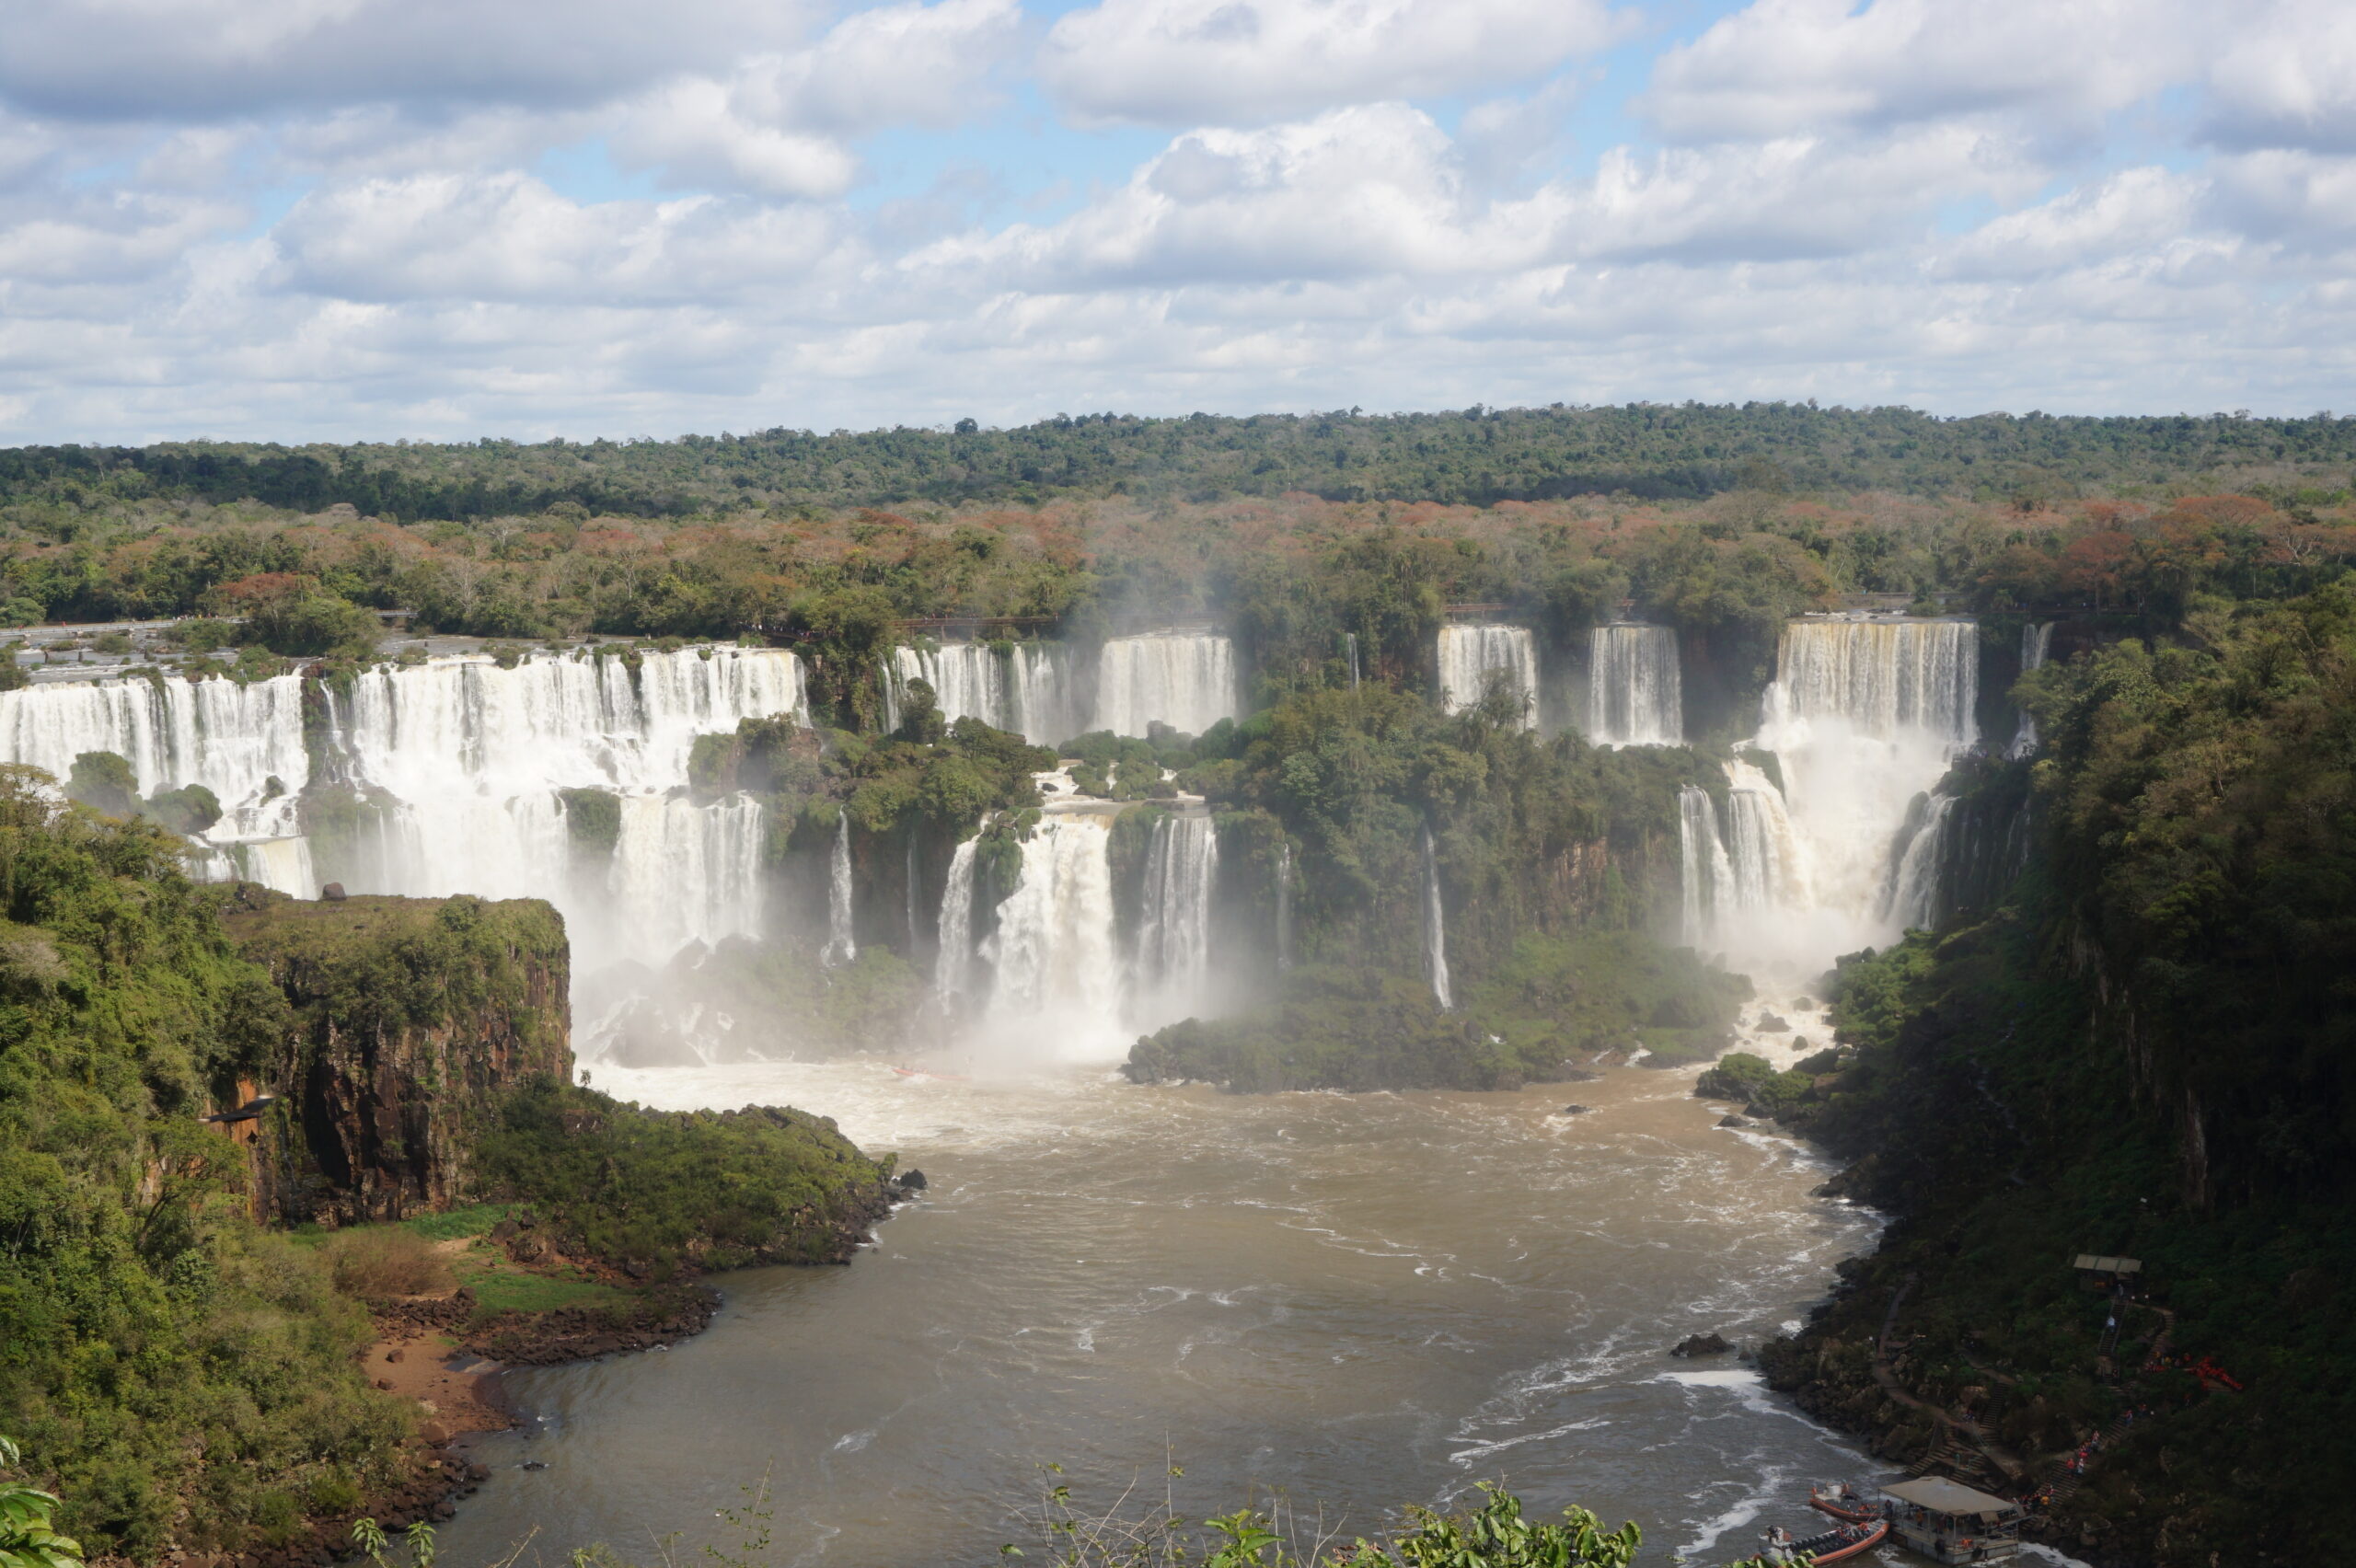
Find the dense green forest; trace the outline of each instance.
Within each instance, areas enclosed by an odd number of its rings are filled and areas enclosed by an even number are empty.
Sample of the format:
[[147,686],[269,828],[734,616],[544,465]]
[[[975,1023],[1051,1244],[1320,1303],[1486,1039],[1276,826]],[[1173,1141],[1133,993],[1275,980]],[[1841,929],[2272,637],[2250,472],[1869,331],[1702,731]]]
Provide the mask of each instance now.
[[84,508],[110,502],[247,500],[308,513],[340,503],[403,521],[476,518],[558,509],[648,518],[927,502],[1034,504],[1053,498],[1133,495],[1201,502],[1297,492],[1337,501],[1397,500],[1480,505],[1588,494],[1694,500],[1745,486],[2047,499],[2091,486],[2156,483],[2202,475],[2298,481],[2305,468],[2356,459],[2356,418],[2263,419],[2224,414],[2150,418],[1992,414],[1946,420],[1900,408],[1846,409],[1796,404],[1686,404],[1366,415],[1356,409],[1302,416],[1063,417],[1025,427],[796,432],[630,441],[269,446],[182,442],[144,448],[43,447],[0,452],[0,503]]

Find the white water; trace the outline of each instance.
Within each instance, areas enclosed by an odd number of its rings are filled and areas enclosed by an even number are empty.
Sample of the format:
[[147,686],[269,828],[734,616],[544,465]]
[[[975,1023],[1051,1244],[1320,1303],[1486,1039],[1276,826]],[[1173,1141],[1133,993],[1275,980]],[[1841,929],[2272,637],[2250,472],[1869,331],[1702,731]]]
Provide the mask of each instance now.
[[[578,975],[626,958],[659,963],[686,943],[761,932],[759,807],[740,798],[700,806],[684,798],[689,751],[698,733],[733,731],[745,718],[806,717],[801,667],[791,651],[721,648],[644,654],[635,678],[622,660],[579,653],[529,658],[508,669],[479,655],[437,659],[417,667],[371,670],[329,706],[333,747],[352,781],[386,804],[384,830],[354,864],[337,868],[350,890],[422,896],[548,897],[565,914]],[[609,861],[583,873],[557,790],[597,787],[620,793],[620,835]]]
[[1276,891],[1276,964],[1279,974],[1288,971],[1293,966],[1293,862],[1288,840],[1280,846]]
[[945,1009],[965,995],[970,983],[973,952],[972,924],[978,836],[960,842],[955,847],[946,881],[938,921],[934,982],[936,993]]
[[821,962],[828,968],[850,963],[857,957],[852,867],[849,844],[849,820],[848,812],[837,812],[837,828],[829,860],[829,936]]
[[1427,824],[1423,829],[1421,844],[1424,887],[1424,928],[1427,979],[1437,1003],[1443,1011],[1452,1009],[1452,991],[1446,952],[1445,917],[1432,833]]
[[932,686],[941,712],[951,721],[968,716],[1023,736],[1034,744],[1057,745],[1081,732],[1069,651],[1060,643],[1018,642],[1003,656],[983,643],[952,642],[931,650],[895,648],[884,685],[886,730],[896,730],[901,722],[901,692],[908,681],[921,677]]
[[[311,777],[303,734],[301,679],[289,675],[243,685],[217,677],[194,683],[177,676],[51,684],[0,694],[0,760],[40,767],[63,784],[82,752],[112,752],[130,762],[142,796],[198,783],[215,794],[225,814],[206,837],[214,844],[283,836],[294,832],[293,800]],[[273,777],[282,788],[269,800]]]
[[1096,812],[1062,812],[1045,814],[1025,843],[1017,887],[997,906],[997,929],[981,945],[981,957],[993,967],[994,980],[985,1017],[988,1046],[994,1055],[1086,1059],[1115,1056],[1126,1043],[1119,1029],[1122,977],[1116,950],[1109,853],[1111,814]]
[[1438,637],[1438,669],[1442,711],[1453,714],[1480,701],[1495,679],[1521,698],[1523,728],[1536,728],[1539,680],[1534,638],[1526,628],[1503,625],[1442,627]]
[[1090,730],[1142,737],[1152,721],[1161,721],[1185,734],[1199,734],[1221,720],[1239,716],[1241,696],[1231,639],[1220,634],[1172,632],[1110,639],[1100,654],[1094,715]]
[[1206,1003],[1211,978],[1209,930],[1218,858],[1215,825],[1207,813],[1167,814],[1155,823],[1147,860],[1128,1017],[1131,1027],[1144,1032],[1190,1015]]
[[1894,859],[1879,912],[1885,923],[1901,929],[1932,928],[1937,916],[1946,834],[1955,800],[1946,795],[1934,793],[1925,798],[1920,813],[1910,813],[1909,828],[1901,836],[1902,847]]
[[[2020,658],[2021,670],[2025,674],[2041,668],[2048,660],[2054,623],[2026,623],[2023,628]],[[2035,719],[2025,710],[2019,716],[2018,727],[2009,753],[2015,759],[2034,755],[2040,743]]]
[[1683,740],[1680,662],[1674,631],[1666,627],[1620,623],[1596,627],[1590,632],[1588,709],[1589,738],[1595,744],[1611,746],[1681,744]]
[[1345,633],[1345,639],[1351,689],[1357,690],[1361,684],[1361,669],[1358,641],[1356,633]]
[[1902,841],[1914,801],[1938,782],[1954,756],[1976,741],[1977,633],[1968,621],[1809,620],[1787,625],[1779,649],[1778,675],[1764,696],[1757,748],[1776,755],[1784,788],[1744,761],[1729,765],[1729,797],[1722,820],[1688,797],[1680,803],[1688,933],[1743,965],[1793,977],[1814,973],[1836,954],[1889,941],[1903,929],[1908,914],[1936,897],[1925,885],[1936,864],[1935,842],[1923,844],[1915,881],[1904,885],[1903,852],[1920,835]]

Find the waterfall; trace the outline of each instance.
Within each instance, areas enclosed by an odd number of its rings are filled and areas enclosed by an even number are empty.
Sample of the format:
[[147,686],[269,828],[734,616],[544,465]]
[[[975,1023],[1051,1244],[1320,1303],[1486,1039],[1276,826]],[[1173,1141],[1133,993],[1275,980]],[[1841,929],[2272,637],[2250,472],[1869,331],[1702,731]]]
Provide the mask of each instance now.
[[1946,795],[1935,793],[1918,799],[1918,810],[1910,811],[1908,822],[1900,837],[1878,911],[1883,920],[1901,929],[1934,928],[1941,910],[1942,877],[1945,865],[1947,830],[1955,801]]
[[[1922,878],[1908,886],[1906,905],[1896,892],[1907,851],[1922,836],[1906,832],[1914,805],[1976,740],[1977,627],[1962,621],[1827,619],[1790,623],[1779,645],[1777,675],[1762,698],[1761,728],[1751,747],[1774,755],[1783,787],[1742,756],[1730,763],[1723,841],[1728,873],[1724,887],[1700,875],[1689,857],[1687,922],[1742,963],[1803,975],[1819,968],[1831,956],[1889,941],[1902,929],[1906,910],[1936,894]],[[1934,882],[1935,841],[1923,843],[1922,876]],[[1697,829],[1680,834],[1694,857],[1710,853]]]
[[[742,799],[699,805],[675,793],[687,786],[688,755],[698,734],[733,731],[744,719],[807,716],[802,669],[791,651],[719,647],[642,654],[634,672],[623,659],[582,653],[530,656],[509,668],[478,655],[438,658],[410,668],[381,666],[356,676],[346,695],[329,694],[329,749],[341,774],[378,805],[379,823],[364,842],[345,845],[334,867],[353,892],[549,897],[566,916],[577,974],[622,959],[660,960],[684,942],[756,934],[762,928],[760,811]],[[620,796],[620,830],[609,860],[583,879],[560,789],[610,790]]]
[[830,858],[828,914],[829,936],[821,961],[828,968],[853,962],[857,955],[854,925],[853,883],[848,812],[837,812],[837,829]]
[[1111,639],[1104,643],[1100,657],[1094,717],[1090,729],[1143,737],[1150,722],[1161,721],[1184,733],[1199,734],[1221,720],[1239,716],[1239,688],[1231,640],[1219,634],[1174,632]]
[[920,946],[918,908],[919,895],[918,859],[917,838],[913,830],[904,830],[907,836],[904,872],[904,900],[909,956],[913,959]]
[[1424,908],[1425,943],[1428,980],[1437,1003],[1443,1011],[1452,1009],[1451,986],[1446,954],[1444,914],[1433,836],[1427,823],[1422,830],[1421,845],[1425,887]]
[[1344,633],[1347,663],[1352,691],[1358,689],[1361,684],[1361,673],[1358,640],[1356,633]]
[[1683,940],[1688,946],[1701,947],[1712,941],[1717,912],[1733,908],[1735,901],[1733,873],[1719,827],[1715,804],[1703,787],[1688,784],[1680,791],[1680,832]]
[[1724,765],[1728,789],[1723,813],[1702,788],[1688,785],[1680,793],[1680,828],[1684,938],[1691,945],[1715,945],[1738,940],[1747,924],[1770,917],[1778,909],[1807,902],[1809,882],[1804,848],[1789,820],[1783,793],[1761,768],[1738,757]]
[[294,831],[294,797],[310,779],[310,763],[304,741],[301,677],[290,675],[243,684],[218,677],[193,682],[176,676],[47,684],[0,694],[0,760],[40,767],[63,784],[80,753],[100,751],[119,754],[131,765],[141,795],[198,783],[212,791],[224,808],[224,818],[205,837],[214,844],[286,836]]
[[1534,638],[1528,628],[1504,625],[1443,627],[1438,633],[1438,658],[1441,710],[1454,714],[1479,702],[1494,679],[1519,695],[1522,702],[1522,727],[1536,728],[1539,686]]
[[945,1009],[967,991],[972,956],[972,921],[975,899],[975,873],[979,836],[960,841],[954,850],[947,876],[938,922],[934,980],[936,993]]
[[950,722],[967,716],[1022,735],[1034,744],[1057,745],[1079,733],[1069,651],[1061,645],[1022,641],[1002,655],[983,643],[952,642],[930,651],[905,647],[894,649],[885,681],[887,728],[896,730],[900,721],[900,692],[910,680],[921,678],[932,686],[941,712]]
[[1093,813],[1049,813],[1035,825],[1022,847],[1018,884],[997,907],[997,930],[982,944],[981,955],[994,966],[995,981],[985,1017],[998,1033],[1033,1047],[1052,1038],[1057,1054],[1115,1054],[1121,1042],[1118,1025],[1120,992],[1109,859],[1110,816]]
[[[2054,622],[2024,624],[2022,634],[2020,665],[2023,674],[2040,668],[2047,663]],[[2016,759],[2033,755],[2040,743],[2035,719],[2024,709],[2019,716],[2017,731],[2009,749],[2009,755]]]
[[1279,974],[1289,971],[1294,963],[1293,909],[1293,863],[1288,840],[1281,845],[1276,872],[1276,899],[1275,962]]
[[1155,823],[1146,861],[1142,911],[1132,973],[1133,991],[1130,1021],[1135,1028],[1150,1029],[1186,1016],[1199,1008],[1210,976],[1208,927],[1218,858],[1215,825],[1207,813],[1163,815]]
[[1589,640],[1588,709],[1589,739],[1599,746],[1679,745],[1683,741],[1680,666],[1675,633],[1666,627],[1617,623],[1592,628]]

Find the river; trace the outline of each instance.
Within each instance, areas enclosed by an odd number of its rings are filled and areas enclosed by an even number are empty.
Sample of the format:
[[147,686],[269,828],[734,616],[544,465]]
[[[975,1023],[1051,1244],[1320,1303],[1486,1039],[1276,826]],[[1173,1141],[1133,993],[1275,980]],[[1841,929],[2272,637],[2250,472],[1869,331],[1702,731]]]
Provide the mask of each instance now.
[[775,1488],[775,1563],[896,1568],[994,1562],[1054,1462],[1081,1503],[1106,1504],[1133,1481],[1157,1496],[1174,1457],[1182,1513],[1225,1511],[1274,1487],[1352,1531],[1373,1532],[1404,1502],[1438,1503],[1499,1478],[1545,1511],[1575,1502],[1644,1525],[1648,1562],[1684,1548],[1709,1561],[1749,1548],[1763,1522],[1805,1523],[1805,1480],[1869,1471],[1855,1451],[1773,1396],[1733,1356],[1680,1362],[1668,1349],[1697,1331],[1750,1343],[1796,1325],[1840,1258],[1872,1244],[1875,1216],[1812,1194],[1831,1168],[1793,1140],[1715,1125],[1722,1109],[1692,1097],[1692,1073],[1616,1068],[1600,1081],[1501,1093],[1224,1095],[1204,1088],[1133,1088],[1099,1065],[984,1082],[902,1078],[879,1062],[595,1071],[598,1088],[665,1109],[787,1101],[832,1114],[863,1147],[895,1150],[932,1182],[849,1268],[756,1270],[720,1277],[727,1305],[708,1332],[672,1350],[510,1377],[524,1427],[472,1440],[495,1478],[445,1532],[450,1561],[491,1563],[537,1528],[525,1562],[601,1540],[637,1562],[737,1539],[714,1516],[766,1474]]

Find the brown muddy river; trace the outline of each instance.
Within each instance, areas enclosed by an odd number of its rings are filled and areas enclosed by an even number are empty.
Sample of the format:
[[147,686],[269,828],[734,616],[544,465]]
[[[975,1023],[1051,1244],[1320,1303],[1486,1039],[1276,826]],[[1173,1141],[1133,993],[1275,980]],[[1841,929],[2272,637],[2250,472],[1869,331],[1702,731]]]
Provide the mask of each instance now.
[[493,1562],[537,1526],[525,1562],[599,1541],[641,1563],[734,1539],[714,1515],[767,1473],[776,1494],[775,1563],[916,1568],[995,1562],[1053,1461],[1082,1502],[1106,1502],[1138,1477],[1158,1492],[1170,1455],[1184,1467],[1180,1508],[1200,1517],[1275,1488],[1357,1532],[1377,1530],[1403,1502],[1438,1503],[1499,1478],[1547,1511],[1576,1502],[1645,1528],[1645,1562],[1723,1561],[1749,1551],[1764,1523],[1806,1524],[1806,1481],[1875,1472],[1853,1448],[1776,1399],[1735,1358],[1681,1363],[1668,1349],[1696,1331],[1750,1343],[1797,1323],[1841,1257],[1872,1243],[1874,1216],[1811,1194],[1830,1168],[1791,1140],[1715,1127],[1722,1108],[1691,1098],[1692,1073],[1618,1068],[1602,1081],[1500,1094],[1226,1096],[1203,1088],[1132,1088],[1096,1066],[985,1083],[907,1078],[866,1062],[596,1072],[598,1087],[664,1108],[782,1101],[832,1114],[863,1147],[897,1151],[932,1182],[849,1268],[756,1271],[721,1277],[727,1305],[708,1333],[668,1351],[512,1377],[525,1427],[474,1441],[495,1477],[445,1532],[450,1562]]

